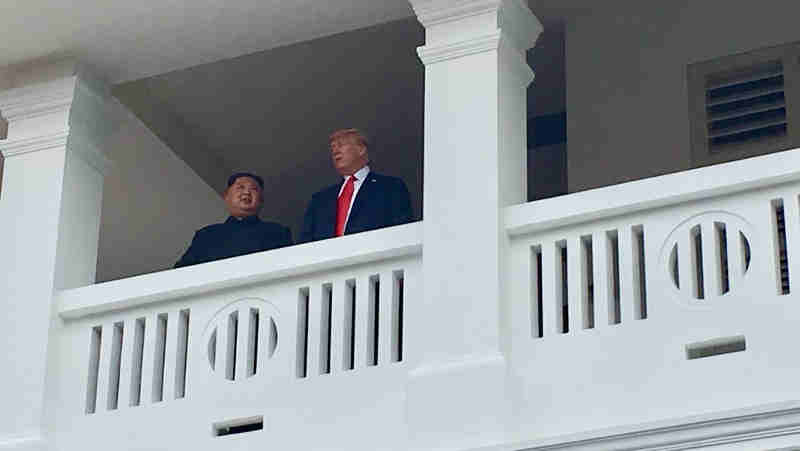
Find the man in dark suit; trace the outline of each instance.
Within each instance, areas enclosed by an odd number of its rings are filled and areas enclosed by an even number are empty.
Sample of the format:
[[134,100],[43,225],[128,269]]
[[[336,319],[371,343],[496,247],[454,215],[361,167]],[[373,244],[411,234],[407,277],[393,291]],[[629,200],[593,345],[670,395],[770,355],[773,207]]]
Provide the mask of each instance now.
[[413,220],[408,189],[401,179],[372,172],[368,165],[368,142],[364,135],[356,129],[337,130],[330,136],[329,141],[332,162],[335,169],[343,178],[341,182],[332,185],[314,194],[306,210],[303,229],[301,233],[301,243],[407,223]]
[[197,231],[187,251],[175,265],[176,268],[287,246],[292,244],[291,231],[278,223],[260,221],[258,213],[263,205],[263,193],[264,183],[261,177],[248,173],[235,173],[228,180],[228,186],[223,196],[230,216],[224,223],[210,225]]

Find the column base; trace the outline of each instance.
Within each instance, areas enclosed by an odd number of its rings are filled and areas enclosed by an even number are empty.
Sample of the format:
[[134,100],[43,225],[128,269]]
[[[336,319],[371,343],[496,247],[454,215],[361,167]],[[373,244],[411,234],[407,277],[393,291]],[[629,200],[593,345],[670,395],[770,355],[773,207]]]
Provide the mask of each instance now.
[[507,425],[510,414],[510,407],[506,387],[506,360],[500,353],[491,355],[465,356],[460,360],[416,368],[410,374],[408,390],[407,413],[409,432],[409,442],[413,449],[435,450],[476,448],[506,441],[508,437]]
[[0,436],[0,451],[46,451],[49,449],[45,440],[39,435],[15,435],[13,436]]

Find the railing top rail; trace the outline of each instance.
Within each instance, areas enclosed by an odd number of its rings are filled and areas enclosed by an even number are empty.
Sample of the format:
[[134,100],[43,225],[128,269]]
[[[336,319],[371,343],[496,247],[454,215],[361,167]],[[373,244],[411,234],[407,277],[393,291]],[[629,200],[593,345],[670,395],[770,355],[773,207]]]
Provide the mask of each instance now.
[[58,292],[56,298],[60,316],[66,319],[75,319],[93,314],[170,300],[201,293],[312,273],[350,265],[385,259],[422,254],[422,223],[412,223],[369,232],[345,236],[339,238],[304,244],[156,273],[144,275]]
[[511,237],[621,215],[760,188],[800,180],[800,148],[782,152],[706,167],[609,186],[543,200],[507,207],[504,213],[507,232]]

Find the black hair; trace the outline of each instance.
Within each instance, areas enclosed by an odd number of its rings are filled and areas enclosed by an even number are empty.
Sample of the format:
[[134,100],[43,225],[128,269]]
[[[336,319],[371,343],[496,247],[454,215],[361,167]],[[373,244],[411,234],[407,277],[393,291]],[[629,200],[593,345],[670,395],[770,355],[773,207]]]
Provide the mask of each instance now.
[[227,185],[229,187],[234,184],[237,179],[241,177],[247,177],[251,178],[257,182],[262,190],[264,189],[264,182],[263,178],[257,175],[251,173],[245,172],[238,172],[233,174],[228,178]]

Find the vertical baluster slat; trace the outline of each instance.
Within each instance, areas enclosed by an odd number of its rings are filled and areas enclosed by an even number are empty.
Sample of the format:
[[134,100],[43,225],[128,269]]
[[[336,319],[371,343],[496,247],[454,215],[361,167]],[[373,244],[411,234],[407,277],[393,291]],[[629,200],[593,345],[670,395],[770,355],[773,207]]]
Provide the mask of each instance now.
[[118,404],[119,408],[125,408],[131,405],[131,388],[133,367],[134,345],[135,341],[136,319],[129,319],[124,322],[123,331],[123,337],[121,355]]
[[356,278],[356,301],[355,314],[356,318],[355,323],[355,369],[363,368],[367,366],[368,358],[368,349],[370,337],[368,335],[369,313],[369,276],[364,275]]
[[234,378],[238,381],[245,380],[248,376],[248,360],[250,356],[250,348],[251,341],[250,339],[251,327],[254,333],[255,326],[252,322],[249,307],[242,307],[238,309],[237,316],[236,344],[235,357],[236,361]]
[[345,324],[346,314],[345,316],[346,284],[341,280],[337,280],[333,283],[332,290],[331,321],[332,332],[331,330],[331,373],[338,373],[344,370],[345,354]]
[[542,245],[542,295],[543,299],[542,306],[544,337],[551,336],[560,333],[560,312],[562,301],[559,287],[561,283],[560,275],[561,271],[560,260],[560,251],[552,240],[547,240]]
[[680,291],[691,298],[697,298],[697,292],[696,269],[697,263],[694,250],[694,245],[691,231],[687,229],[682,233],[679,234],[677,244],[677,254],[679,278]]
[[379,319],[379,343],[378,347],[379,351],[379,365],[383,365],[391,363],[392,349],[392,339],[394,334],[393,327],[393,304],[398,291],[391,271],[385,271],[380,273]]
[[219,377],[226,378],[230,378],[229,373],[229,365],[232,363],[228,360],[233,356],[229,356],[229,345],[230,336],[229,329],[231,326],[228,315],[224,317],[219,319],[217,327],[216,338],[216,356],[215,371]]
[[567,244],[567,255],[568,299],[568,307],[569,331],[573,333],[583,328],[583,314],[585,309],[586,295],[586,288],[585,265],[582,260],[581,255],[581,251],[582,245],[580,237],[570,238]]
[[636,319],[636,313],[635,304],[638,303],[635,296],[639,287],[634,284],[635,280],[634,273],[639,269],[635,266],[633,236],[632,231],[630,227],[622,227],[618,230],[619,260],[620,305],[622,320],[623,323]]
[[113,334],[113,323],[104,323],[102,327],[100,355],[99,363],[98,378],[97,385],[98,383],[96,412],[100,412],[108,410],[109,389],[110,375],[110,366],[112,350]]
[[741,237],[741,232],[738,228],[734,228],[729,226],[726,231],[727,239],[728,278],[729,290],[732,292],[740,287],[745,271],[745,258],[743,245]]
[[702,245],[703,259],[702,257],[704,288],[705,297],[708,298],[718,296],[722,294],[722,284],[720,262],[720,247],[719,236],[713,222],[705,221],[701,225]]
[[593,250],[593,268],[595,315],[595,327],[602,327],[611,324],[613,315],[612,308],[613,289],[611,281],[612,275],[612,258],[610,250],[610,243],[605,232],[599,231],[592,234]]
[[313,377],[322,373],[322,337],[323,333],[322,326],[322,313],[323,291],[321,285],[317,283],[310,287],[308,321],[308,350],[307,373],[309,377]]
[[177,310],[168,312],[167,322],[165,350],[163,400],[168,401],[175,399],[176,374],[177,362],[177,353],[179,312]]

